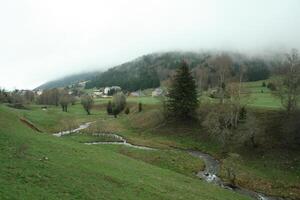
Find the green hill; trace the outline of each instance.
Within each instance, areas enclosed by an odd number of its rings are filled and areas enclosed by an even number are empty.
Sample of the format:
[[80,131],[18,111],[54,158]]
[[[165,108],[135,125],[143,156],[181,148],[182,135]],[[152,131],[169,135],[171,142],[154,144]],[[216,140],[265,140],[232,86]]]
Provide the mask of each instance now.
[[[140,199],[188,199],[207,200],[211,199],[218,200],[247,199],[247,198],[231,192],[206,183],[198,179],[183,175],[169,169],[165,169],[136,160],[112,151],[104,146],[89,146],[70,140],[66,140],[62,138],[58,138],[46,133],[39,133],[34,131],[19,120],[19,116],[26,116],[26,112],[34,113],[30,116],[37,121],[41,120],[41,124],[45,123],[45,117],[49,114],[42,114],[42,111],[21,111],[12,109],[2,105],[0,108],[0,170],[0,199]],[[77,115],[82,117],[85,115],[83,111]],[[48,116],[55,115],[51,111]],[[61,119],[57,115],[57,120]]]
[[160,86],[160,82],[169,78],[172,71],[173,71],[181,64],[183,60],[187,60],[192,68],[196,67],[197,65],[204,64],[209,56],[207,53],[183,52],[168,52],[164,53],[155,53],[142,56],[134,60],[120,65],[112,68],[97,76],[87,83],[86,88],[101,87],[117,85],[122,87],[122,88],[130,91],[134,91],[140,89],[154,88]]
[[86,88],[112,86],[117,85],[128,91],[135,91],[141,89],[153,88],[158,87],[165,81],[169,80],[172,75],[178,67],[183,61],[187,62],[192,71],[193,75],[204,80],[202,80],[204,88],[215,86],[217,81],[217,70],[215,65],[220,65],[221,59],[215,61],[214,59],[219,56],[228,56],[230,60],[231,64],[228,74],[230,74],[230,79],[235,79],[240,70],[241,66],[247,66],[247,70],[245,72],[244,80],[248,80],[253,81],[267,79],[270,75],[270,69],[278,67],[278,62],[275,58],[259,57],[250,57],[244,54],[229,52],[178,52],[155,53],[142,56],[134,60],[112,68],[93,78],[86,84]]

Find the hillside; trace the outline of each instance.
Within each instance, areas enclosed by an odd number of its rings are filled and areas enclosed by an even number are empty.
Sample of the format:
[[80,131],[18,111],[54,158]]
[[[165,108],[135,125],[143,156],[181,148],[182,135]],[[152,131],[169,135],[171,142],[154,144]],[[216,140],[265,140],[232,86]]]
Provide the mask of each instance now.
[[270,68],[275,69],[278,67],[278,60],[273,57],[252,57],[242,54],[227,52],[188,52],[172,51],[174,52],[156,53],[148,54],[109,69],[102,73],[91,72],[72,75],[63,78],[48,82],[36,88],[37,89],[49,89],[59,87],[65,87],[71,84],[77,83],[80,81],[88,81],[86,85],[86,89],[95,88],[93,87],[119,86],[128,91],[135,91],[141,89],[153,88],[158,87],[169,79],[175,71],[178,66],[184,61],[188,63],[193,72],[194,76],[199,76],[199,73],[207,73],[205,79],[200,81],[207,81],[201,87],[206,87],[216,79],[216,71],[213,67],[212,61],[216,56],[225,54],[228,55],[232,63],[230,74],[234,77],[238,72],[242,64],[244,64],[248,66],[245,77],[245,80],[253,81],[267,79],[270,74]]
[[256,57],[230,52],[166,52],[164,53],[155,53],[142,56],[134,60],[112,68],[95,77],[86,84],[86,88],[112,86],[117,85],[128,91],[135,91],[141,89],[153,88],[158,87],[169,79],[174,73],[176,69],[183,61],[187,62],[192,71],[194,76],[200,77],[203,86],[208,86],[213,87],[213,83],[217,78],[217,72],[215,66],[221,63],[216,64],[216,62],[222,62],[221,60],[215,61],[216,57],[225,55],[230,59],[231,65],[228,73],[234,78],[239,72],[242,65],[246,65],[247,69],[245,73],[245,80],[255,81],[258,80],[267,79],[270,74],[270,68],[275,69],[278,65],[278,60],[268,57]]
[[101,73],[99,72],[84,72],[86,73],[81,73],[67,76],[51,81],[45,83],[41,85],[34,89],[35,90],[43,89],[41,90],[48,89],[57,88],[61,87],[65,87],[69,85],[77,83],[81,81],[84,81],[89,80],[96,76],[96,74]]
[[[30,116],[31,120],[37,122],[41,125],[50,124],[41,119],[49,117],[57,120],[61,117],[67,117],[75,114],[60,114],[56,116],[59,112],[55,107],[55,112],[46,112],[34,108],[30,111],[18,111],[4,106],[0,106],[0,143],[1,149],[0,160],[0,183],[2,186],[0,190],[0,199],[43,199],[191,199],[204,200],[215,199],[213,200],[247,199],[247,198],[227,190],[222,189],[206,183],[195,178],[189,177],[171,170],[158,167],[123,155],[115,152],[107,146],[95,146],[93,147],[62,138],[58,138],[48,134],[36,132],[24,124],[19,120],[19,116],[23,115]],[[75,112],[81,111],[78,116],[85,116],[81,108]],[[48,126],[43,126],[44,130]]]
[[142,56],[134,60],[120,65],[112,68],[101,74],[92,79],[88,84],[87,82],[86,88],[101,87],[117,85],[125,89],[130,91],[134,91],[140,89],[152,88],[160,86],[160,82],[169,78],[172,72],[181,64],[182,60],[185,60],[189,62],[191,69],[199,65],[204,64],[209,56],[207,53],[183,52],[167,52],[165,53],[155,53]]

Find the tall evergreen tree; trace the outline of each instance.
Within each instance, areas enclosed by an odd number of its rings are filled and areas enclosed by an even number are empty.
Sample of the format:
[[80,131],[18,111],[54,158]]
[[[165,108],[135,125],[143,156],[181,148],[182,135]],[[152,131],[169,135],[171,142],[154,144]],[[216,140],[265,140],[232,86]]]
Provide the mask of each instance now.
[[176,74],[173,78],[171,87],[169,91],[168,98],[166,103],[168,114],[168,116],[181,120],[186,120],[191,119],[195,117],[196,110],[198,106],[199,101],[198,103],[197,95],[196,86],[194,78],[192,76],[188,66],[186,62],[183,62],[179,68],[177,69]]

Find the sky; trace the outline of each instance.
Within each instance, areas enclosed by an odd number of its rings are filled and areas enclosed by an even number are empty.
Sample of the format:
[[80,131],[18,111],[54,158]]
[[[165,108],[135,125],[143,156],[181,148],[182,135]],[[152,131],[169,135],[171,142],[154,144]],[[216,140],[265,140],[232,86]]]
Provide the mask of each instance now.
[[0,87],[8,89],[32,89],[43,83],[69,74],[95,70],[103,70],[149,53],[176,50],[230,50],[242,52],[249,52],[273,50],[287,50],[291,48],[300,48],[300,0],[294,0],[142,0],[43,0],[0,0]]

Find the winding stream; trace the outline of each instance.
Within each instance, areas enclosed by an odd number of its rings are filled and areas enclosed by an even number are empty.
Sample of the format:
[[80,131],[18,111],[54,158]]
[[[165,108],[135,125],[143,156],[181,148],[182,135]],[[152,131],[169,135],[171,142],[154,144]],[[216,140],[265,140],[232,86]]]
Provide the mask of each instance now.
[[[228,189],[236,192],[250,197],[256,200],[285,200],[282,198],[269,196],[237,186],[230,186],[225,184],[217,175],[220,169],[220,165],[219,161],[210,155],[199,151],[192,150],[187,152],[193,156],[199,158],[205,162],[205,171],[199,171],[196,176],[206,181],[206,182],[214,184],[226,189]],[[118,141],[112,142],[89,142],[83,144],[90,145],[103,145],[107,144],[118,145],[123,145],[128,146],[134,148],[146,150],[159,150],[153,148],[142,146],[135,145],[128,143],[126,139],[121,136],[116,134],[106,133],[96,133],[92,135],[104,136],[108,136],[113,138]],[[65,131],[62,131],[58,133],[54,133],[53,135],[59,137],[73,133],[79,132],[81,130],[88,128],[93,122],[87,122],[87,123],[80,125],[77,129]],[[185,149],[180,151],[186,151]]]
[[69,134],[78,132],[89,127],[93,122],[88,122],[86,123],[81,125],[77,128],[72,130],[63,131],[56,133],[52,134],[55,136],[60,137],[64,135],[68,135]]
[[127,142],[123,137],[116,134],[106,133],[97,133],[92,135],[103,136],[109,136],[113,138],[119,140],[115,142],[91,142],[83,143],[89,145],[106,144],[123,145],[128,146],[134,148],[148,150],[158,150],[153,148],[142,146],[134,145]]

